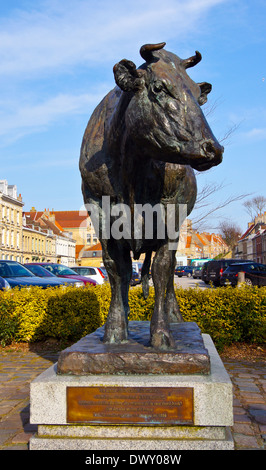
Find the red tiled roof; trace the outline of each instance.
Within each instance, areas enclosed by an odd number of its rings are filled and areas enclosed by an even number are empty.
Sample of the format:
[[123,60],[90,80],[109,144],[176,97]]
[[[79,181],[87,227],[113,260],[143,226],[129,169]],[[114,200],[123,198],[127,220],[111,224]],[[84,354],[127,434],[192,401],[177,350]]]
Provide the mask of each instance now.
[[191,236],[187,236],[187,239],[186,248],[189,248],[191,244],[191,241],[192,237]]
[[85,211],[53,211],[50,215],[54,215],[56,220],[64,229],[69,228],[71,228],[80,227],[81,223],[85,221],[88,217],[88,215]]
[[86,245],[76,245],[76,258],[78,258],[81,251],[84,247]]
[[196,235],[201,243],[204,245],[206,245],[206,243],[203,239],[201,235],[202,234],[197,233]]
[[240,238],[239,240],[243,240],[254,227],[256,225],[252,224]]
[[100,242],[98,243],[97,244],[92,246],[85,250],[88,251],[102,251],[102,247]]

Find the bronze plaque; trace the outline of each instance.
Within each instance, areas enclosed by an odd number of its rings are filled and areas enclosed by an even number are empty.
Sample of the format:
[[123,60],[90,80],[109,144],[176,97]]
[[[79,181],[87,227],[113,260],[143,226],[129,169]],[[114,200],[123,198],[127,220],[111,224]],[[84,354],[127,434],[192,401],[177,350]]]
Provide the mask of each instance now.
[[180,388],[164,387],[122,387],[103,386],[99,387],[67,387],[67,423],[113,424],[168,425],[185,424],[193,424],[193,388],[185,387]]

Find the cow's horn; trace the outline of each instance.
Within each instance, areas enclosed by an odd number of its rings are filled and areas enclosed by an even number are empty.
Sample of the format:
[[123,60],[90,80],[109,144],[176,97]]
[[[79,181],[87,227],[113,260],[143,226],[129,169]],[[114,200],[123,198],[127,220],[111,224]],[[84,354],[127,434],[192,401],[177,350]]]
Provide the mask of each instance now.
[[163,43],[153,44],[146,44],[141,47],[140,52],[141,57],[146,61],[150,60],[152,57],[152,52],[158,50],[162,49],[166,44],[165,42],[161,42]]
[[198,64],[201,61],[202,57],[200,53],[201,52],[195,51],[195,55],[187,59],[183,60],[182,59],[182,64],[185,68],[189,68],[194,66]]

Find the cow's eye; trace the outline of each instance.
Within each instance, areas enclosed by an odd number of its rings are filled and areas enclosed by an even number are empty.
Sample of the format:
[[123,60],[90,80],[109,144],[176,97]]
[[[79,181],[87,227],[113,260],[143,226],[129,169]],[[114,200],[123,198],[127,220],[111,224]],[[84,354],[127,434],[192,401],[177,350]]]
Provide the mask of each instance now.
[[163,89],[163,85],[162,82],[158,81],[155,81],[153,87],[154,92],[158,93],[159,92]]

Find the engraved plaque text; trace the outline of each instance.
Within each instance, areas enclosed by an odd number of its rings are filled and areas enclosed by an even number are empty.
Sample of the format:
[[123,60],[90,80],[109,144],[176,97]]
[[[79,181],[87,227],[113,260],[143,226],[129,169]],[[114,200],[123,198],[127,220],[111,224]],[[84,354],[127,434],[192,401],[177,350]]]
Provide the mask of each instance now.
[[67,387],[67,423],[129,424],[152,425],[157,424],[164,425],[187,424],[193,424],[193,388],[185,387],[180,388],[166,387],[118,387],[103,386],[99,387]]

